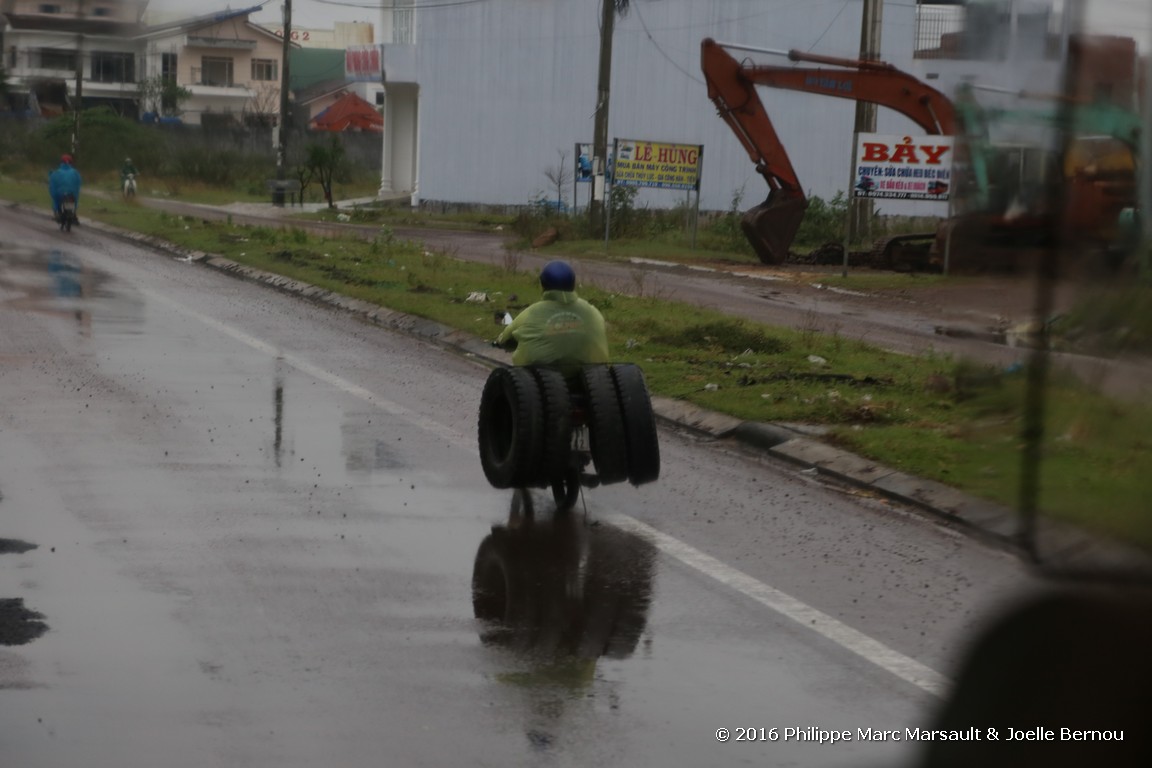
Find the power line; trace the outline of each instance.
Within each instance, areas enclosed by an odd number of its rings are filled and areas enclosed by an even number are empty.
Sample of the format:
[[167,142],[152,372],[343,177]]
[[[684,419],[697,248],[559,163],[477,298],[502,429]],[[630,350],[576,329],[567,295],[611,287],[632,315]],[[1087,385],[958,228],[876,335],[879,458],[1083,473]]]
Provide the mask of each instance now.
[[[435,0],[428,2],[415,2],[411,5],[405,6],[389,6],[393,10],[420,10],[440,8],[445,8],[472,5],[491,1],[489,0]],[[357,8],[365,10],[384,10],[379,1],[368,4],[353,2],[346,0],[309,0],[312,2],[327,5]]]
[[845,0],[845,1],[841,8],[829,23],[823,31],[809,47],[806,51],[810,52],[818,44],[831,29],[833,27],[840,16],[849,5],[850,0]]
[[700,84],[704,84],[704,81],[685,69],[663,50],[650,32],[640,11],[640,3],[637,3],[632,6],[636,11],[637,17],[648,39],[664,59],[677,70],[693,81]]

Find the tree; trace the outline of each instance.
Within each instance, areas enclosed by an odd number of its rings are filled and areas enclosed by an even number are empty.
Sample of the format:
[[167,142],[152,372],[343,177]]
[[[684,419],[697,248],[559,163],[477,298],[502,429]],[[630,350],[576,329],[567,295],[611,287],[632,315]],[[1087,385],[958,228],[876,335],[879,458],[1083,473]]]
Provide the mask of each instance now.
[[264,84],[254,89],[252,95],[244,105],[242,113],[242,120],[245,125],[252,127],[270,128],[274,126],[279,112],[278,104],[280,96],[278,87]]
[[564,191],[572,181],[572,172],[567,160],[568,155],[566,151],[558,149],[559,160],[557,165],[546,168],[544,174],[555,189],[556,193],[555,199],[557,213],[564,207]]
[[150,112],[158,115],[175,116],[180,114],[180,104],[190,98],[192,94],[190,90],[179,85],[174,79],[157,76],[140,80],[137,85],[137,93],[136,98],[142,112]]
[[320,184],[329,208],[335,208],[332,193],[333,179],[338,169],[342,167],[345,155],[344,147],[338,136],[332,135],[327,146],[320,144],[311,144],[308,148],[306,166]]

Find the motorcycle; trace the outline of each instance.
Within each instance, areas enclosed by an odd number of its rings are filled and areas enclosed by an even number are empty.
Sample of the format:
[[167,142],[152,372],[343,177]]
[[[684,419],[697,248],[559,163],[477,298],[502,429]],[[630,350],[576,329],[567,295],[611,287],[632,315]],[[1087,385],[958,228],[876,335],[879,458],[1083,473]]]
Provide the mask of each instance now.
[[77,223],[76,210],[76,203],[74,195],[66,195],[61,202],[58,223],[61,231],[65,231],[70,232],[73,224]]
[[578,373],[567,377],[555,368],[544,366],[497,367],[490,373],[481,397],[478,437],[482,467],[490,484],[497,488],[550,488],[559,513],[573,509],[583,489],[627,481],[635,486],[654,481],[659,477],[660,460],[654,412],[641,369],[632,363],[583,365]]
[[135,197],[136,193],[136,182],[134,173],[129,173],[124,175],[122,189],[124,198],[127,199]]

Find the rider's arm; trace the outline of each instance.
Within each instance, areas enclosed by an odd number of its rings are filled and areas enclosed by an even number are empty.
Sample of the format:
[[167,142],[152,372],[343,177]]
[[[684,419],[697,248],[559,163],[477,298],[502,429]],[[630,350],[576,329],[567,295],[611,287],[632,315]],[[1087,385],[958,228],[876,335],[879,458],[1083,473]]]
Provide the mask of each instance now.
[[513,323],[505,327],[504,329],[492,343],[492,346],[502,348],[510,351],[516,348],[518,341],[513,334],[515,326],[515,319]]
[[494,346],[498,346],[511,351],[516,349],[519,343],[518,332],[527,324],[531,322],[538,309],[533,308],[538,306],[534,304],[530,306],[516,316],[508,326],[506,326],[493,343]]

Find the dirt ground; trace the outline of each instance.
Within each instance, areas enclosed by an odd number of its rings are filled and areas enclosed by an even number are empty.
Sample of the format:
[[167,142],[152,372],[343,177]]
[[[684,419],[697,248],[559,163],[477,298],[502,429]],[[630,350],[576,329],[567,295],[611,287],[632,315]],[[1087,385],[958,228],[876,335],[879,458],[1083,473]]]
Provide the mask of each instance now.
[[[942,323],[959,318],[967,318],[995,326],[1007,327],[1033,319],[1040,298],[1038,277],[1031,275],[996,274],[955,276],[947,280],[910,273],[885,272],[862,268],[851,268],[848,275],[890,275],[903,285],[871,286],[861,295],[845,294],[846,299],[869,305],[888,305],[892,310],[904,305],[922,315],[938,314]],[[751,265],[735,265],[729,262],[714,262],[706,265],[719,270],[762,275],[779,279],[783,285],[792,284],[792,290],[801,291],[827,280],[833,285],[843,272],[840,266],[787,265],[783,266]],[[1053,284],[1047,300],[1051,314],[1058,314],[1071,308],[1085,289],[1092,285],[1101,286],[1104,282],[1066,279]]]

